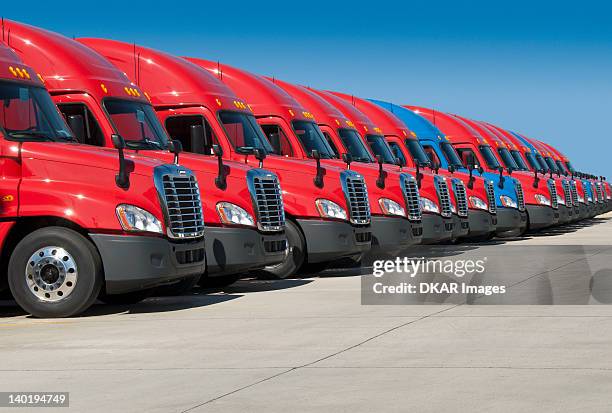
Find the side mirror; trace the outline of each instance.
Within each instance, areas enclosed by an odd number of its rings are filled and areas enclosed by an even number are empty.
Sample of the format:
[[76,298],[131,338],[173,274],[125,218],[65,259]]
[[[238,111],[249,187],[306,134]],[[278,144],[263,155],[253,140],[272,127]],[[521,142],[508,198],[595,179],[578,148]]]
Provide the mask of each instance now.
[[129,180],[129,176],[127,172],[127,168],[124,154],[124,150],[126,146],[125,140],[122,136],[117,134],[112,134],[111,138],[113,145],[118,151],[119,161],[119,171],[115,178],[116,184],[121,188],[125,189],[129,188],[130,183]]
[[379,167],[379,175],[376,182],[378,187],[382,189],[386,188],[385,187],[385,179],[387,174],[386,173],[383,168],[383,160],[382,156],[378,155],[376,157]]
[[405,160],[401,158],[395,158],[396,165],[397,165],[401,168],[405,167]]
[[347,165],[347,169],[350,169],[350,165],[352,162],[352,158],[351,154],[347,153],[343,153],[342,155],[342,159]]
[[168,144],[168,151],[174,154],[174,162],[177,166],[179,162],[179,155],[182,151],[183,150],[181,141],[176,140],[171,140]]
[[205,138],[203,125],[200,124],[196,125],[190,125],[190,140],[191,152],[199,154],[204,154],[205,150]]
[[225,168],[223,162],[223,150],[219,144],[213,144],[212,147],[213,154],[217,157],[218,165],[218,175],[215,179],[215,185],[219,188],[223,190],[227,188]]
[[121,150],[125,149],[126,145],[124,138],[120,135],[116,134],[112,134],[114,135],[111,135],[111,138],[114,148]]
[[376,159],[378,164],[381,165],[384,163],[383,160],[382,156],[380,155],[376,155]]
[[475,169],[476,163],[475,157],[472,153],[468,153],[466,157],[466,162],[468,169],[473,170],[471,169]]
[[69,115],[67,121],[68,125],[79,142],[84,142],[86,134],[84,118],[83,115]]
[[263,168],[263,161],[266,157],[266,152],[258,148],[255,149],[254,150],[254,154],[255,158],[259,161],[259,168]]
[[314,179],[313,180],[315,186],[319,188],[321,188],[324,186],[324,182],[323,178],[325,173],[325,171],[321,166],[320,157],[321,159],[320,154],[318,150],[314,149],[311,152],[311,158],[313,158],[316,162],[316,175]]
[[213,154],[217,157],[222,157],[224,153],[223,154],[223,150],[221,146],[217,144],[213,144],[212,147]]

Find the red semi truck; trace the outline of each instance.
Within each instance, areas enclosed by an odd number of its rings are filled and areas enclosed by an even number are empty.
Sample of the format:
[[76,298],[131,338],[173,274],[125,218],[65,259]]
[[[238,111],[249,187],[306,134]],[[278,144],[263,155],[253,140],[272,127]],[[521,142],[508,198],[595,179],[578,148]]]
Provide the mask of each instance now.
[[253,156],[254,152],[268,155],[265,159],[266,168],[277,174],[283,189],[284,206],[287,217],[287,236],[289,243],[289,252],[282,264],[265,268],[266,275],[283,278],[292,274],[305,264],[315,264],[310,267],[325,266],[328,262],[346,258],[359,259],[371,246],[370,213],[364,179],[356,173],[348,173],[338,168],[327,168],[322,172],[309,163],[275,155],[270,145],[246,103],[214,75],[187,60],[155,50],[114,41],[98,39],[82,39],[81,41],[98,51],[134,79],[148,93],[159,117],[168,129],[181,137],[181,128],[189,128],[194,125],[215,125],[217,131],[191,139],[189,134],[182,134],[184,140],[191,142],[189,150],[202,154],[216,152],[220,169],[225,159],[256,165],[262,162]]
[[[469,224],[467,220],[467,204],[463,203],[458,209],[453,193],[450,189],[446,178],[427,172],[421,169],[430,164],[426,154],[422,153],[420,158],[414,158],[405,145],[405,141],[414,139],[406,125],[386,110],[368,101],[345,94],[336,92],[328,92],[353,105],[379,127],[376,132],[384,137],[396,157],[400,159],[401,164],[407,166],[406,170],[418,177],[417,179],[420,190],[421,204],[423,215],[423,243],[430,243],[453,240],[468,233],[469,229]],[[462,209],[462,216],[453,221],[459,209]]]
[[[205,267],[203,238],[204,229],[197,181],[191,171],[177,164],[164,164],[160,161],[139,156],[124,156],[123,143],[119,135],[112,138],[119,150],[98,148],[78,144],[45,89],[36,71],[26,65],[4,44],[0,42],[0,124],[1,212],[0,233],[2,275],[0,279],[0,290],[8,286],[17,303],[26,311],[37,317],[66,317],[82,313],[92,304],[101,292],[107,295],[128,293],[201,275]],[[186,231],[180,225],[183,219],[195,220],[195,227]],[[174,215],[167,212],[172,204],[176,207]]]
[[[296,101],[286,98],[287,104],[292,106],[294,112],[305,110],[311,114],[319,127],[320,133],[315,129],[313,135],[300,134],[299,120],[291,119],[292,131],[299,140],[292,140],[293,156],[308,160],[308,153],[317,147],[320,152],[326,151],[326,163],[342,167],[342,159],[347,153],[353,161],[350,167],[365,177],[371,202],[373,245],[386,252],[393,255],[408,246],[422,242],[422,217],[419,202],[419,193],[416,181],[412,175],[405,173],[398,173],[397,167],[386,167],[381,157],[378,162],[360,136],[354,124],[333,106],[312,91],[306,88],[277,80],[269,79]],[[262,88],[281,96],[282,91],[272,87],[268,82],[262,80]],[[276,127],[268,137],[275,136],[280,127]],[[276,96],[280,100],[284,97]]]
[[[555,225],[559,223],[560,218],[559,203],[559,198],[557,190],[557,184],[554,179],[548,179],[540,186],[535,187],[534,182],[535,176],[527,171],[518,171],[518,166],[507,149],[506,145],[497,134],[499,129],[484,123],[475,121],[456,115],[449,115],[456,119],[474,129],[482,138],[489,150],[483,149],[483,145],[479,148],[484,157],[488,167],[492,167],[492,161],[501,167],[506,169],[508,175],[519,181],[525,190],[525,201],[529,222],[533,230],[538,228],[537,222],[541,221],[538,214],[543,210],[545,215],[552,209],[553,219],[551,225]],[[486,153],[490,154],[496,159],[490,159],[486,157]],[[532,192],[536,202],[530,201]],[[563,218],[567,220],[567,213]]]
[[[113,147],[112,134],[122,135],[126,142],[126,156],[137,154],[172,163],[172,154],[165,149],[169,140],[145,94],[119,70],[96,52],[75,40],[41,29],[8,21],[7,28],[11,30],[11,47],[40,74],[58,107],[81,142],[92,146]],[[262,169],[255,169],[237,162],[227,163],[223,172],[223,182],[219,182],[218,162],[213,158],[185,153],[181,155],[181,163],[193,171],[205,193],[203,197],[204,220],[207,226],[206,247],[206,278],[203,283],[221,285],[231,283],[243,272],[282,262],[285,258],[286,242],[284,232],[284,219],[280,189],[275,174]],[[187,280],[183,286],[178,286],[174,293],[187,289],[196,281],[195,276],[191,283]],[[187,229],[193,224],[186,221],[181,224]],[[221,128],[216,125],[215,133],[222,133]],[[262,184],[269,185],[267,190],[258,187]],[[169,214],[175,213],[170,207]]]

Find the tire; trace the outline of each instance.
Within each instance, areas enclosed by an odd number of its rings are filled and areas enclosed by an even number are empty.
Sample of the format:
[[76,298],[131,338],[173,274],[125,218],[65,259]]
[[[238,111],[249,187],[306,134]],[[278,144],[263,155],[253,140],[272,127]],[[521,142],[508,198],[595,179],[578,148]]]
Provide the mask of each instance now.
[[286,220],[286,225],[285,232],[288,243],[288,252],[283,262],[274,266],[270,266],[256,272],[255,272],[259,278],[266,279],[285,279],[297,273],[304,263],[306,254],[306,244],[305,239],[298,226],[290,220]]
[[69,317],[79,314],[91,306],[99,294],[103,280],[101,259],[95,247],[87,238],[75,231],[64,227],[45,227],[37,230],[27,235],[17,244],[10,257],[7,276],[10,289],[17,304],[35,317],[48,318]]
[[226,287],[234,283],[240,279],[240,274],[230,274],[232,275],[227,275],[212,277],[202,277],[199,283],[200,287],[205,288],[221,288]]
[[104,293],[99,295],[98,299],[106,304],[115,305],[127,305],[136,304],[151,296],[153,292],[152,288],[145,290],[140,290],[132,292],[120,294],[116,294],[108,295]]
[[200,280],[200,274],[188,277],[176,283],[171,284],[158,287],[153,291],[153,296],[179,296],[184,294],[190,291]]

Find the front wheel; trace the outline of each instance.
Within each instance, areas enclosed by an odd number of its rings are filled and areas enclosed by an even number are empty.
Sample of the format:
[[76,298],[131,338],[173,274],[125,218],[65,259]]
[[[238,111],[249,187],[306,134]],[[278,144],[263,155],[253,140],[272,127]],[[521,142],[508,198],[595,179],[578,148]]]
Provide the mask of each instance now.
[[293,222],[287,219],[286,224],[285,233],[287,238],[288,248],[284,260],[279,264],[273,266],[269,266],[256,272],[260,279],[285,279],[295,274],[302,266],[305,260],[306,252],[306,242],[298,226]]
[[25,236],[17,245],[11,255],[8,267],[8,283],[14,299],[23,309],[36,317],[46,318],[69,317],[83,312],[93,304],[102,286],[102,266],[101,259],[95,247],[87,238],[75,231],[64,227],[49,227],[39,229]]

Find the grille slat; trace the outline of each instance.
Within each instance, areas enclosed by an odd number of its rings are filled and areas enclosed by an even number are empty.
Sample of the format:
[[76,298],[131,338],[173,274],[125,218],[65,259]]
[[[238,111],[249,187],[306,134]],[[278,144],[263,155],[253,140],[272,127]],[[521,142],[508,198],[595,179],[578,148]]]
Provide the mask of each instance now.
[[434,183],[440,204],[441,210],[440,212],[443,217],[451,217],[452,215],[451,203],[450,198],[448,186],[446,181],[443,177],[435,176]]
[[562,184],[564,195],[564,200],[567,207],[570,207],[574,205],[573,202],[573,196],[570,184],[568,180],[564,180],[563,179]]
[[[497,209],[494,186],[493,182],[488,180],[485,180],[485,190],[487,198],[488,208],[489,212],[492,214],[496,214],[497,210]],[[522,195],[522,190],[521,193]]]
[[464,217],[468,217],[468,211],[467,194],[466,189],[464,184],[461,180],[457,178],[453,178],[452,181],[453,190],[455,197],[455,201],[457,208],[457,212],[459,216]]
[[202,236],[204,232],[204,224],[202,208],[199,189],[196,179],[193,175],[185,173],[186,174],[165,174],[161,176],[161,184],[166,212],[169,236],[173,238],[193,238]]
[[571,192],[572,202],[574,206],[578,206],[579,204],[578,194],[577,190],[576,183],[573,179],[571,182],[570,180],[570,188]]
[[258,222],[258,227],[261,231],[274,232],[283,230],[285,226],[285,214],[281,188],[277,176],[271,172],[259,169],[251,169],[247,174],[247,179],[257,216]]
[[524,194],[521,182],[517,179],[514,179],[515,187],[515,191],[517,198],[517,202],[518,210],[521,212],[525,211],[525,203]]
[[409,220],[414,221],[422,221],[422,211],[420,203],[420,192],[415,178],[411,175],[403,172],[400,176],[400,180],[405,201]]
[[341,174],[342,185],[349,209],[350,220],[353,224],[360,225],[365,225],[370,223],[371,219],[371,213],[367,188],[363,177],[356,173],[351,171],[343,171]]
[[552,178],[547,181],[547,185],[549,190],[551,201],[551,207],[554,209],[558,209],[558,196],[556,188],[555,182]]

